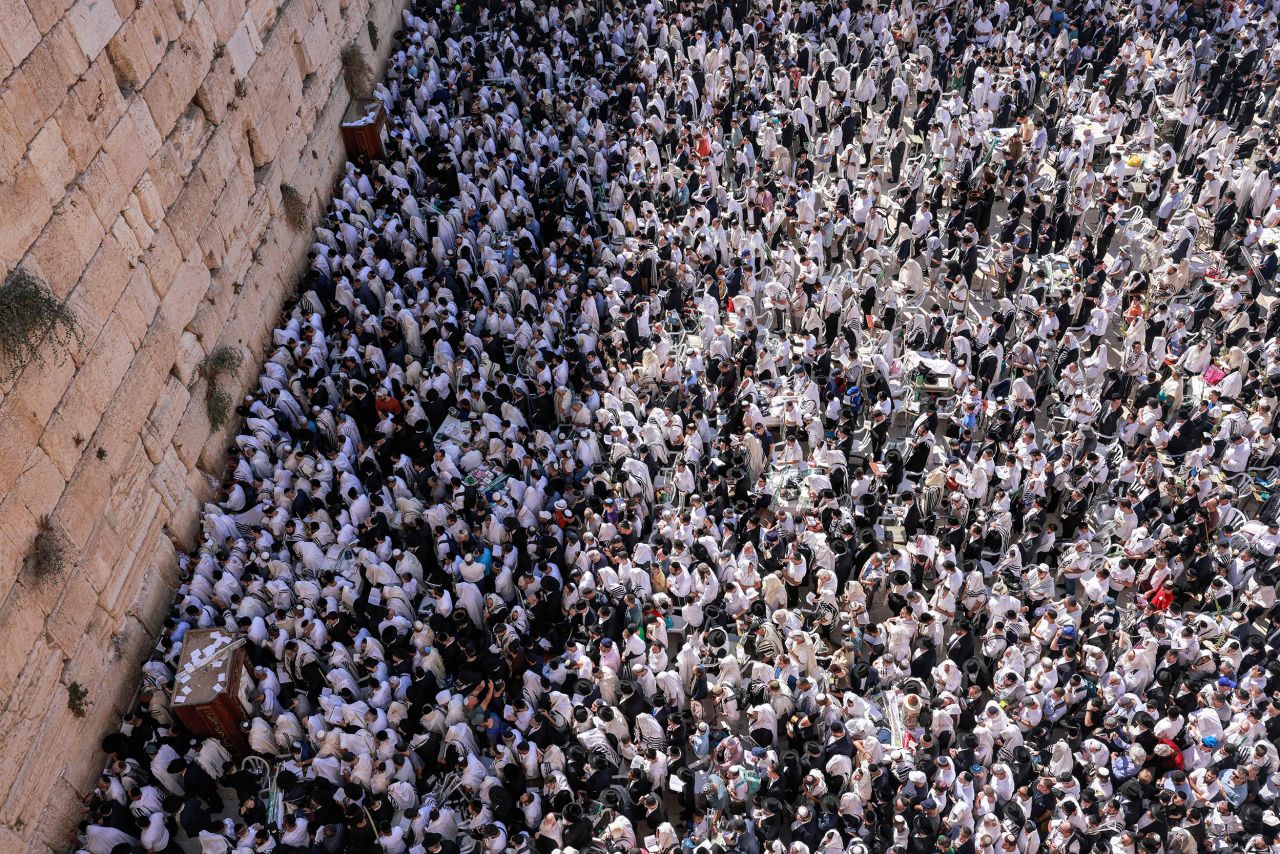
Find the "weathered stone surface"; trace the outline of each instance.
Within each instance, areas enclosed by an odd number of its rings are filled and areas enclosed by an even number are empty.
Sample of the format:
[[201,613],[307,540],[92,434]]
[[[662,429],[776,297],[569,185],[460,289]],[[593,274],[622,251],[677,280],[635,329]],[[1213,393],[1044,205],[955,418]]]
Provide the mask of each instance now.
[[69,15],[69,20],[79,46],[89,60],[95,59],[122,25],[122,19],[112,0],[78,0]]
[[37,135],[30,146],[28,157],[31,168],[35,169],[43,181],[49,198],[60,198],[65,192],[67,185],[75,178],[75,170],[59,126],[55,120],[50,120]]
[[41,34],[30,11],[22,0],[0,0],[0,50],[4,51],[15,68],[27,57],[40,41]]
[[6,269],[12,267],[49,219],[53,209],[48,187],[37,169],[20,169],[11,181],[0,185],[0,198],[5,198],[6,216],[5,227],[0,229],[0,262]]
[[[216,344],[238,344],[259,358],[263,339],[302,263],[309,239],[281,222],[278,186],[288,181],[308,197],[330,186],[344,156],[336,125],[348,101],[337,53],[342,44],[365,36],[370,15],[385,33],[395,31],[402,0],[0,0],[0,197],[5,198],[5,222],[0,231],[0,277],[22,263],[72,307],[84,338],[0,387],[0,638],[0,730],[20,748],[0,755],[0,851],[63,852],[101,759],[92,746],[116,721],[136,686],[135,664],[170,601],[176,581],[174,551],[161,529],[166,524],[183,543],[194,545],[200,502],[210,497],[206,474],[222,467],[226,436],[211,438],[199,363]],[[42,516],[48,516],[70,543],[63,568],[35,579],[23,563]],[[92,686],[87,716],[76,719],[66,708],[68,683]]]

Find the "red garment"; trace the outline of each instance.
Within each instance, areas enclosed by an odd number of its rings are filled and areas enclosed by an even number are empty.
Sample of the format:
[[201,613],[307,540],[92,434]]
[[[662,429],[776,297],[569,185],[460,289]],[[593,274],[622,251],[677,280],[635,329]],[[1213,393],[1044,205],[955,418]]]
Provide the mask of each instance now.
[[1174,600],[1173,594],[1167,589],[1162,585],[1152,592],[1148,599],[1151,609],[1158,611],[1163,611],[1168,609]]
[[1161,776],[1171,771],[1184,771],[1184,761],[1181,749],[1172,741],[1166,738],[1157,741],[1156,748],[1162,745],[1168,746],[1172,753],[1167,757],[1160,756],[1153,751],[1152,759],[1162,768]]

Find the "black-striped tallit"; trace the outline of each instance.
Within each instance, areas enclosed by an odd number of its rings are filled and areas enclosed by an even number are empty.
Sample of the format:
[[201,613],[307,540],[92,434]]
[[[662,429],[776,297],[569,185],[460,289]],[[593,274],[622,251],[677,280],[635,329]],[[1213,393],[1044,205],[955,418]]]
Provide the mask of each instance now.
[[922,521],[935,517],[942,505],[943,491],[942,487],[935,485],[918,489],[914,499],[916,508]]

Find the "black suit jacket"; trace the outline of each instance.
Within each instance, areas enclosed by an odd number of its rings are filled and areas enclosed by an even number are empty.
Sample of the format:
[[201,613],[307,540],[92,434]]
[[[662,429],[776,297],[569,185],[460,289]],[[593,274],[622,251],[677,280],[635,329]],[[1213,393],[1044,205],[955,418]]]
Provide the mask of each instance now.
[[947,645],[947,658],[958,665],[973,657],[975,652],[975,643],[972,632],[966,632],[963,636],[955,635]]

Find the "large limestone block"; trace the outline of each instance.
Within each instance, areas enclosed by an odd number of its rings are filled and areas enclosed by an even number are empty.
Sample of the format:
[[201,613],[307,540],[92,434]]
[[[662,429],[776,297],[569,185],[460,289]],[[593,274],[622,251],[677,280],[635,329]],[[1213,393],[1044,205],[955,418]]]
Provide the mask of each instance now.
[[164,141],[144,100],[135,98],[130,103],[126,115],[133,121],[133,131],[137,136],[137,140],[141,142],[142,148],[148,158],[153,157],[159,150]]
[[[13,827],[19,818],[38,815],[30,801],[36,797],[44,798],[61,768],[59,763],[39,760],[39,732],[55,702],[61,700],[65,707],[65,695],[58,684],[64,655],[41,637],[33,643],[12,647],[16,654],[0,656],[0,690],[10,667],[17,667],[10,698],[0,718],[0,729],[14,748],[0,755],[0,779],[14,782],[7,793],[0,793],[0,824]],[[28,619],[39,618],[42,633],[44,615],[27,607]],[[29,623],[20,627],[24,637],[29,628]],[[39,703],[30,701],[36,697],[48,700]],[[17,650],[30,650],[25,656]]]
[[88,409],[99,414],[104,413],[111,402],[123,376],[133,360],[135,352],[127,336],[123,331],[118,320],[113,318],[107,322],[85,361],[78,372],[69,393],[77,406]]
[[113,158],[107,151],[103,150],[93,159],[88,168],[81,175],[79,186],[85,193],[99,221],[105,228],[109,228],[114,222],[120,211],[129,192],[129,185],[121,178]]
[[233,73],[231,60],[224,55],[214,59],[209,73],[202,82],[195,95],[195,102],[210,123],[217,125],[223,122],[237,99],[237,87],[244,85]]
[[27,155],[30,167],[37,172],[45,186],[47,196],[52,199],[60,199],[65,193],[66,188],[75,177],[76,171],[57,121],[51,119],[44,126],[32,142]]
[[[5,402],[4,417],[24,417],[43,427],[48,421],[74,376],[76,363],[68,357],[47,359],[45,364],[23,372],[13,385],[11,392]],[[0,448],[26,450],[0,441]]]
[[[190,400],[190,391],[177,377],[170,375],[147,417],[142,434],[142,440],[148,456],[152,463],[158,466],[162,464],[180,420]],[[166,490],[171,496],[173,490]]]
[[210,126],[203,112],[195,103],[179,119],[174,129],[164,141],[159,151],[153,158],[147,174],[152,181],[161,215],[175,202],[185,185],[185,180],[191,169],[208,134]]
[[177,355],[172,368],[172,374],[178,381],[186,387],[193,385],[199,378],[199,369],[204,360],[206,353],[197,335],[192,331],[183,331],[179,340]]
[[[50,735],[66,735],[66,726],[61,719],[71,717],[67,712],[64,692],[60,683],[66,670],[65,660],[69,655],[44,637],[33,650],[19,679],[16,691],[23,702],[13,703],[6,707],[4,713],[5,733],[13,739],[14,750],[8,752],[27,755],[19,779],[27,783],[10,789],[5,799],[1,821],[6,820],[10,810],[32,817],[39,813],[33,807],[45,797],[61,767],[61,763],[48,761],[52,749],[46,741]],[[50,702],[42,704],[31,703],[30,698],[35,696],[49,697]],[[34,770],[31,765],[46,765],[46,770]],[[52,767],[53,775],[45,776],[48,765]],[[43,787],[35,783],[40,780],[47,781]]]
[[154,229],[164,216],[164,208],[160,201],[159,194],[150,172],[144,174],[134,189],[134,193],[142,213],[148,224]]
[[284,4],[283,0],[249,0],[249,8],[250,14],[257,27],[258,34],[265,38],[266,34],[271,31],[281,8]]
[[210,16],[219,44],[227,42],[238,25],[245,16],[246,6],[245,0],[204,0],[204,4]]
[[167,137],[179,118],[190,102],[190,98],[185,98],[175,90],[167,74],[157,72],[152,75],[143,89],[143,96],[157,128],[160,134]]
[[[127,111],[104,142],[104,150],[110,154],[125,188],[130,191],[141,178],[149,164],[148,146],[144,140],[144,130],[149,134],[153,127],[147,126],[140,130],[137,114],[132,111]],[[146,120],[150,118],[149,113],[144,111]],[[158,150],[158,146],[152,150]]]
[[[25,251],[51,217],[53,209],[48,189],[36,169],[20,169],[11,181],[0,185],[0,197],[5,200],[5,225],[0,230],[0,269],[10,270],[22,256]],[[63,283],[66,292],[72,283]]]
[[171,288],[177,271],[183,262],[182,252],[167,223],[161,222],[156,227],[156,236],[144,259],[154,293],[162,300]]
[[262,52],[263,44],[259,37],[257,27],[253,25],[250,18],[246,15],[227,42],[226,49],[231,61],[232,68],[237,78],[244,78],[248,76],[258,56]]
[[[77,571],[65,587],[63,595],[46,622],[46,631],[55,644],[66,653],[77,649],[86,631],[97,616],[97,593],[85,576]],[[110,686],[97,680],[85,683],[82,679],[82,684],[88,684],[100,690],[109,690]],[[93,660],[88,656],[78,656],[77,661]],[[104,677],[108,675],[104,672],[97,675]]]
[[131,247],[131,263],[136,264],[140,259],[145,247],[149,247],[155,239],[155,231],[147,221],[136,194],[130,194],[120,215],[112,229],[122,244]]
[[162,61],[170,40],[167,34],[159,7],[153,3],[143,3],[115,35],[107,46],[108,55],[119,77],[134,90],[140,89]]
[[81,80],[72,88],[71,96],[65,99],[56,114],[65,142],[79,170],[87,167],[127,108],[108,57],[104,54],[91,64]]
[[212,184],[204,174],[197,171],[190,176],[185,188],[167,212],[166,220],[186,259],[198,255],[197,243],[210,217],[225,178],[214,177],[216,184]]
[[[24,4],[29,11],[41,33],[46,33],[65,17],[66,13],[74,5],[74,0],[15,0],[20,6]],[[4,4],[0,2],[0,7],[5,8]]]
[[131,256],[114,234],[108,234],[104,239],[97,253],[77,286],[68,299],[68,303],[79,318],[87,336],[99,334],[107,322],[112,310],[131,277],[132,265]]
[[41,114],[42,120],[53,114],[71,88],[88,67],[88,60],[77,46],[71,24],[63,21],[51,31],[30,54],[23,64],[19,73],[25,74],[32,83],[41,99]]
[[26,146],[19,138],[19,132],[17,124],[4,101],[0,96],[0,184],[5,183],[12,180],[14,172],[26,151]]
[[[82,571],[90,572],[119,538],[105,543],[95,543],[92,539],[95,528],[99,526],[102,510],[108,499],[114,475],[110,466],[97,459],[96,452],[88,453],[66,486],[56,510],[56,516],[65,532],[82,556]],[[105,580],[95,582],[97,590],[102,591]],[[115,562],[113,558],[107,560],[107,570]]]
[[135,348],[140,348],[159,307],[159,299],[152,288],[148,271],[145,266],[134,269],[128,284],[115,305],[113,312],[119,318],[122,328]]
[[77,41],[85,56],[90,60],[94,60],[122,25],[123,21],[112,0],[78,0],[68,16]]
[[22,411],[17,407],[8,407],[0,419],[0,448],[4,448],[6,452],[0,454],[0,490],[7,490],[22,472],[27,452],[36,445],[44,426],[43,422],[37,423],[32,415]]
[[40,41],[41,34],[29,9],[23,0],[0,0],[0,51],[4,52],[14,67],[20,65]]
[[54,508],[66,484],[65,478],[42,448],[37,447],[32,449],[25,459],[22,472],[9,490],[4,499],[4,504],[17,503],[25,507],[32,517],[38,519],[49,514]]

